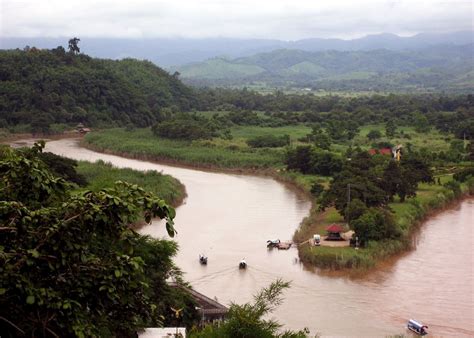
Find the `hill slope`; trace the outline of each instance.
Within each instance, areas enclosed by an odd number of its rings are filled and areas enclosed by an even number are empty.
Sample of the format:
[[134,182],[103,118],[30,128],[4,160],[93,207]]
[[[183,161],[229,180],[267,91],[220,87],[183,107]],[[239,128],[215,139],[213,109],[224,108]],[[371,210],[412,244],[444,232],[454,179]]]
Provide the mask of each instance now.
[[89,125],[125,125],[148,126],[156,120],[162,108],[175,106],[179,109],[188,109],[196,103],[191,89],[182,84],[178,79],[150,62],[127,59],[117,61],[91,58],[85,55],[75,55],[65,52],[63,48],[51,50],[40,50],[32,48],[26,51],[14,50],[0,51],[0,127],[25,123],[37,124],[40,128],[55,123],[85,123]]
[[[472,90],[474,86],[474,79],[468,75],[473,69],[473,60],[474,44],[462,46],[436,46],[417,51],[393,51],[382,49],[367,51],[331,51],[313,52],[284,49],[231,60],[223,59],[214,59],[177,68],[184,79],[193,84],[220,85],[246,85],[257,82],[272,86],[310,86],[314,88],[333,89],[359,89],[408,90],[414,88],[420,88],[436,90]],[[257,71],[254,75],[242,70],[251,68]]]
[[[81,50],[94,57],[118,59],[129,57],[141,59],[147,59],[163,67],[176,66],[187,64],[221,56],[233,58],[248,56],[258,53],[272,51],[278,49],[296,49],[308,51],[338,50],[343,51],[385,49],[401,51],[407,49],[417,50],[440,44],[449,45],[462,45],[473,43],[473,31],[461,31],[448,33],[423,33],[408,37],[403,37],[392,34],[376,34],[350,40],[317,38],[313,38],[293,41],[262,39],[208,38],[199,39],[167,38],[128,39],[120,38],[87,38],[81,39]],[[0,42],[0,49],[7,49],[22,48],[27,45],[42,48],[55,48],[59,45],[63,45],[70,37],[48,38],[15,38],[1,37]]]

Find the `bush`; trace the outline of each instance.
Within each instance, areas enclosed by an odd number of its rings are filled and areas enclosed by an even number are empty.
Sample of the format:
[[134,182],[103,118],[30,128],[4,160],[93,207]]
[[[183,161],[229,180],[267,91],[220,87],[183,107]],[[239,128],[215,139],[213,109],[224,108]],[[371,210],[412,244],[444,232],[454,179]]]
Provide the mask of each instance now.
[[311,194],[315,197],[319,197],[324,190],[324,188],[322,184],[315,182],[311,187],[311,191],[310,189]]
[[252,139],[247,140],[247,144],[251,147],[256,148],[273,147],[271,148],[279,147],[283,147],[290,144],[290,138],[288,135],[280,136],[280,137],[272,135],[261,135],[263,136],[258,136]]
[[354,221],[352,222],[352,226],[355,232],[362,244],[366,244],[368,241],[373,240],[377,241],[385,239],[389,239],[398,237],[399,233],[392,214],[386,210],[375,208],[369,208],[364,214]]
[[204,139],[208,139],[212,138],[214,134],[213,131],[204,124],[202,122],[191,119],[178,119],[174,120],[170,120],[164,121],[160,123],[155,124],[152,128],[153,133],[158,136],[171,139],[191,140]]
[[463,182],[464,182],[470,178],[468,177],[474,177],[474,167],[467,167],[469,168],[465,168],[462,170],[453,175],[453,177],[456,181]]
[[380,131],[376,130],[370,130],[368,134],[367,133],[367,138],[370,140],[374,140],[380,138],[382,135]]

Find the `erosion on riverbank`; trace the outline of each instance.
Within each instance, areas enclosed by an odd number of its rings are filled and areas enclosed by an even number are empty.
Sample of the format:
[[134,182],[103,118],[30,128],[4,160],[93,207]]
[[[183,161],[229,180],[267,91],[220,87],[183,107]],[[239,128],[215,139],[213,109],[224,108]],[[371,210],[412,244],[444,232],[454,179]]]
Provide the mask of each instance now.
[[[389,205],[395,215],[395,219],[401,234],[399,239],[372,241],[365,248],[357,250],[350,247],[335,248],[323,247],[313,248],[307,245],[299,246],[299,256],[303,262],[322,269],[331,270],[339,270],[350,269],[354,271],[366,270],[373,267],[379,262],[411,248],[411,242],[412,235],[420,223],[435,210],[446,207],[451,202],[473,191],[472,182],[471,186],[467,183],[462,184],[459,193],[439,184],[420,184],[417,197],[408,199],[402,203],[397,200]],[[198,162],[175,159],[175,157],[167,158],[165,154],[167,150],[148,144],[146,138],[138,143],[135,137],[130,140],[122,139],[119,145],[109,133],[106,138],[99,135],[90,134],[86,138],[82,145],[93,150],[139,159],[155,161],[187,166],[193,168],[208,169],[229,172],[236,172],[252,174],[262,174],[271,176],[282,182],[288,183],[297,188],[308,195],[313,178],[308,179],[307,175],[281,171],[279,167],[270,165],[249,167],[237,167],[238,159],[232,162],[234,166],[229,167],[229,161],[222,166],[217,166],[211,161]],[[342,216],[334,209],[329,208],[323,213],[318,212],[317,206],[313,200],[313,207],[309,216],[304,220],[294,236],[295,243],[305,242],[316,233],[324,234],[326,225],[335,222],[343,222]],[[444,184],[453,179],[451,175],[440,176],[440,183]]]

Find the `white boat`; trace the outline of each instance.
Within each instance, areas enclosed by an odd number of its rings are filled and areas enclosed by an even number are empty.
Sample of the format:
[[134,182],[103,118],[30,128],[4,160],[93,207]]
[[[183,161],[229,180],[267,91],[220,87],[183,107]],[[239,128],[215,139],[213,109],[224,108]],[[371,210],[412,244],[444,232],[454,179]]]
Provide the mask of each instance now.
[[425,330],[429,327],[421,323],[412,319],[410,319],[407,324],[407,328],[412,331],[419,335],[424,336],[422,335],[426,335],[429,333]]

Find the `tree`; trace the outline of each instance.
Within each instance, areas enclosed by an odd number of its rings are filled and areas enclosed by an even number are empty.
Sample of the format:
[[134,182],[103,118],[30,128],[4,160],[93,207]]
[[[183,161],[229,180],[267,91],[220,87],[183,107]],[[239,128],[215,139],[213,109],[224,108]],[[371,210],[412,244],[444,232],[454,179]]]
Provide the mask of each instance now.
[[79,54],[80,52],[80,47],[79,49],[78,44],[80,40],[80,39],[76,37],[74,37],[68,41],[68,48],[70,53],[73,54]]
[[385,126],[385,132],[387,137],[392,137],[395,135],[396,129],[396,125],[395,121],[391,119],[392,120],[387,121],[386,125]]
[[286,156],[286,161],[287,169],[296,169],[300,171],[304,174],[310,173],[311,169],[311,156],[312,148],[309,146],[298,146],[294,149],[289,149]]
[[[175,233],[173,222],[175,211],[159,198],[134,185],[118,182],[114,188],[94,192],[72,193],[69,184],[64,179],[53,176],[41,159],[30,154],[27,158],[22,152],[4,147],[0,152],[0,292],[0,329],[6,336],[31,335],[42,337],[51,336],[131,336],[137,330],[150,325],[159,325],[160,319],[159,305],[166,301],[159,296],[163,294],[165,279],[174,274],[175,268],[170,258],[178,251],[175,243],[142,237],[128,226],[142,215],[147,223],[155,216],[166,220],[166,228],[171,237]],[[36,144],[30,153],[41,153],[43,144]]]
[[282,303],[281,293],[285,289],[289,287],[289,283],[281,280],[277,280],[268,287],[260,291],[254,298],[253,303],[248,303],[241,305],[233,303],[230,307],[227,320],[219,325],[208,325],[200,332],[191,332],[190,337],[199,338],[207,338],[211,337],[220,338],[246,338],[250,337],[259,338],[269,338],[273,337],[288,338],[300,338],[307,337],[308,330],[304,330],[295,332],[291,331],[286,331],[282,333],[278,332],[282,325],[276,321],[271,319],[265,319],[274,309]]
[[399,236],[399,231],[396,226],[393,216],[389,211],[377,208],[370,208],[361,216],[352,222],[351,225],[362,244],[366,244],[368,241],[373,240],[379,241],[379,240],[395,238]]
[[414,112],[412,115],[413,122],[415,127],[415,130],[420,133],[424,133],[428,132],[431,128],[428,120],[427,117],[419,112]]
[[349,222],[351,222],[357,219],[361,216],[367,211],[367,207],[366,206],[361,200],[357,199],[352,199],[344,211],[344,215],[345,219]]
[[370,140],[374,140],[379,138],[383,135],[381,135],[380,131],[376,130],[370,130],[368,134],[367,133],[367,138]]

